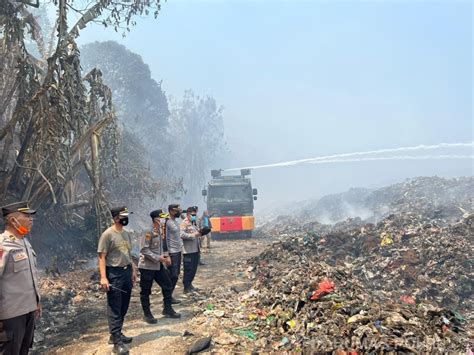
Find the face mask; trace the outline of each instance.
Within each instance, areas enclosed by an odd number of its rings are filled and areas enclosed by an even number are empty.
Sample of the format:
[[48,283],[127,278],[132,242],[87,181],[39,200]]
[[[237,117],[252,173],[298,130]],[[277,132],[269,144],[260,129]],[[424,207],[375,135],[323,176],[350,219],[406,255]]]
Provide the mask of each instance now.
[[191,221],[195,222],[196,220],[196,216],[195,215],[191,215]]
[[[31,230],[24,226],[22,226],[15,218],[14,223],[14,227],[18,232],[21,236],[25,236],[25,235],[29,234],[30,231]],[[12,221],[13,223],[13,220]]]
[[122,217],[124,218],[120,218],[119,223],[123,226],[127,226],[129,222],[129,218],[127,217]]
[[181,214],[180,212],[175,212],[174,215],[175,218],[180,218]]

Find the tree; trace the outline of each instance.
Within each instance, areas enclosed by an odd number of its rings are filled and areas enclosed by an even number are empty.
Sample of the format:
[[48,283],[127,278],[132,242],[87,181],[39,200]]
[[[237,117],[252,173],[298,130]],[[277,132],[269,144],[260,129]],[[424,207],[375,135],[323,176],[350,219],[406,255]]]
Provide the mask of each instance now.
[[173,157],[176,164],[174,172],[175,175],[183,176],[184,184],[187,194],[185,202],[192,203],[196,203],[201,197],[201,190],[208,176],[211,167],[216,167],[218,161],[226,151],[226,147],[224,137],[224,127],[222,113],[224,108],[218,106],[214,98],[210,97],[201,98],[189,90],[185,92],[182,102],[174,104],[171,113],[170,135],[174,138],[175,146],[173,153]]
[[145,149],[141,153],[149,163],[151,171],[155,177],[162,180],[168,177],[167,173],[172,163],[163,152],[167,150],[170,143],[166,133],[169,123],[169,114],[168,101],[160,82],[155,81],[151,76],[150,70],[139,55],[130,51],[124,46],[112,41],[96,42],[84,45],[81,49],[82,66],[87,70],[95,67],[100,69],[103,74],[104,80],[111,89],[113,94],[117,117],[127,130],[131,132],[141,142]]
[[[109,205],[104,186],[104,171],[117,170],[117,150],[119,135],[110,89],[103,83],[101,71],[94,68],[84,76],[81,69],[80,56],[75,40],[79,35],[79,31],[92,22],[114,27],[116,31],[128,31],[133,24],[135,16],[154,12],[156,17],[160,8],[160,0],[127,0],[123,1],[99,0],[88,2],[84,8],[77,9],[84,2],[71,0],[54,0],[53,4],[57,9],[53,50],[51,54],[46,50],[43,32],[36,19],[28,10],[31,5],[38,7],[39,3],[26,0],[3,0],[0,4],[0,74],[2,80],[0,86],[0,142],[2,149],[0,160],[0,195],[2,201],[28,199],[33,206],[40,207],[45,221],[59,233],[67,226],[74,227],[78,224],[84,224],[87,215],[95,215],[97,235],[110,221]],[[37,43],[41,59],[28,52],[25,43],[29,38]],[[76,23],[70,27],[71,13],[81,16]],[[80,179],[87,175],[87,180]]]

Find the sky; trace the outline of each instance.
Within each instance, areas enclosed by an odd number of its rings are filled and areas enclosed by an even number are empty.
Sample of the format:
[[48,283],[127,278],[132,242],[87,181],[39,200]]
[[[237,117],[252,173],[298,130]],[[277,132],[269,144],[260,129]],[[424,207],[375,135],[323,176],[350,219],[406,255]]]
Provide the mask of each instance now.
[[[473,141],[472,5],[470,1],[244,1],[169,1],[163,4],[158,19],[141,18],[126,38],[95,24],[82,31],[78,43],[83,44],[99,40],[115,40],[140,55],[150,67],[154,79],[163,81],[163,87],[167,94],[179,99],[187,88],[202,96],[211,95],[224,107],[226,138],[232,156],[221,168],[258,165],[333,154],[416,145]],[[346,190],[351,187],[377,187],[400,181],[408,177],[432,175],[451,177],[473,175],[473,160],[383,161],[299,166],[252,171],[253,185],[260,190],[256,208],[264,210],[284,201],[300,201]],[[462,151],[472,155],[472,149]]]

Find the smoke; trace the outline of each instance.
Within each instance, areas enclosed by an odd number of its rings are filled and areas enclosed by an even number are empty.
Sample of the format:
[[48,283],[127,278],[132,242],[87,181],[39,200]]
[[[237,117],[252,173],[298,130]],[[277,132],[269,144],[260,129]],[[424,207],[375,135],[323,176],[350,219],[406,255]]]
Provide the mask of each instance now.
[[[431,150],[474,147],[474,142],[467,143],[443,143],[435,145],[423,145],[385,149],[361,152],[356,152],[333,155],[283,162],[263,165],[237,168],[226,169],[223,171],[235,171],[243,169],[258,169],[278,167],[285,167],[306,164],[321,164],[330,163],[353,162],[384,160],[422,160],[445,159],[474,159],[474,155],[453,155],[449,154],[427,155],[408,155],[386,156],[375,156],[363,157],[367,155],[374,155],[390,153],[405,152],[417,152]],[[355,158],[353,157],[363,156],[359,158]]]

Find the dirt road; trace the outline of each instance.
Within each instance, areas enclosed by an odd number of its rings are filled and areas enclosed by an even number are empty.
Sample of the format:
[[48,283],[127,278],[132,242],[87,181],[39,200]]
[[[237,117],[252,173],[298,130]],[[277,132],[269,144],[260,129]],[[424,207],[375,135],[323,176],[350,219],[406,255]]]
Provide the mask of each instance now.
[[[170,319],[161,317],[162,297],[157,285],[153,287],[152,302],[152,310],[159,323],[150,326],[143,321],[139,298],[139,287],[135,287],[133,291],[130,308],[124,326],[124,333],[128,336],[135,337],[130,347],[130,354],[137,354],[184,353],[191,342],[204,335],[202,330],[192,329],[191,321],[195,312],[201,310],[195,307],[198,300],[183,295],[181,279],[174,296],[182,300],[182,304],[176,305],[175,310],[183,315],[180,320]],[[239,240],[219,240],[214,242],[210,253],[203,253],[202,259],[206,266],[200,266],[194,285],[204,291],[209,291],[217,285],[224,285],[229,286],[246,283],[246,279],[242,277],[246,265],[242,262],[260,253],[270,241],[255,237],[251,239]],[[76,319],[68,320],[67,333],[64,332],[51,341],[46,351],[47,354],[110,354],[112,346],[107,344],[109,336],[105,312],[105,300],[100,300],[104,305],[88,310]],[[185,330],[193,335],[182,337]],[[201,299],[205,299],[205,292],[203,292]]]

